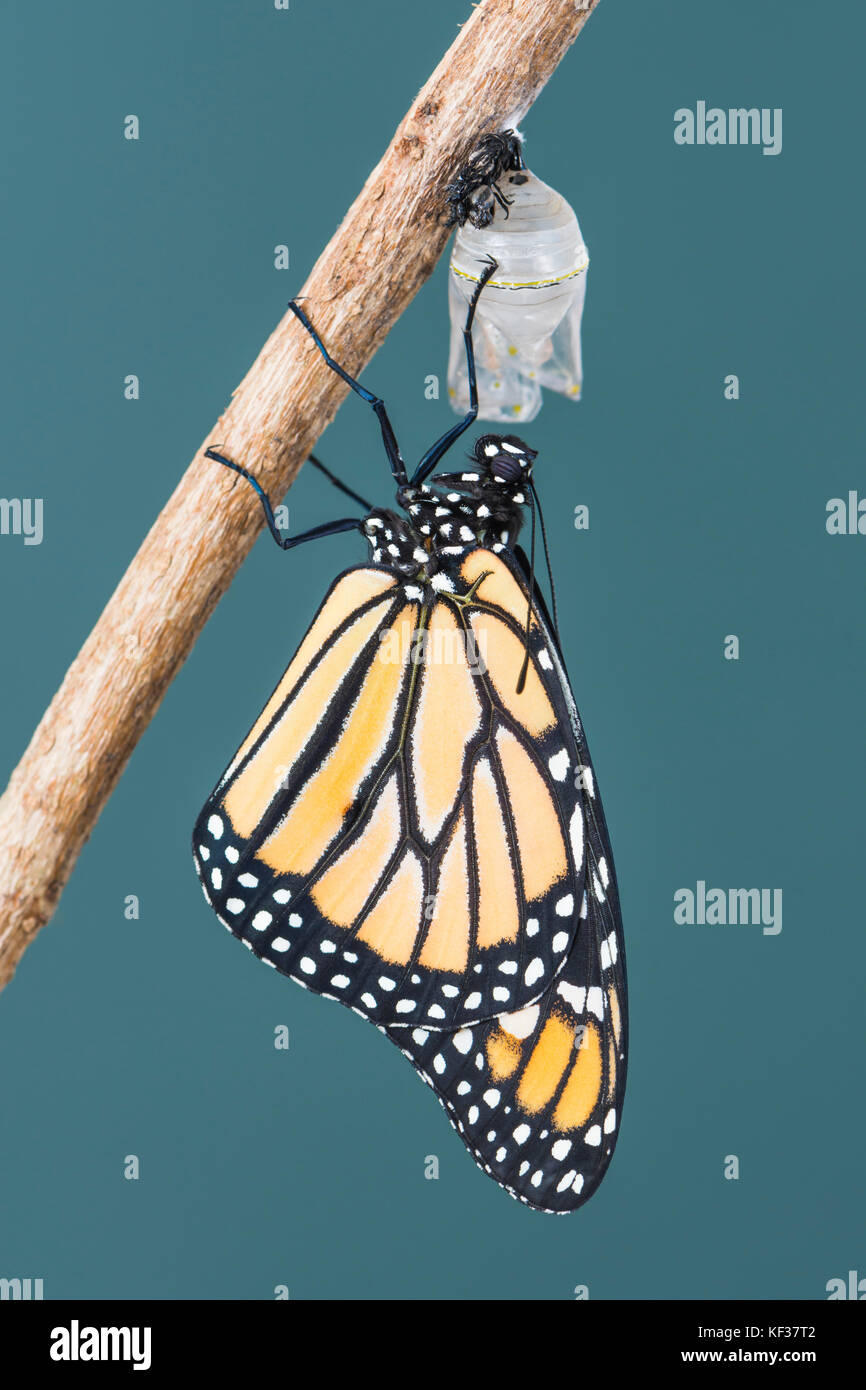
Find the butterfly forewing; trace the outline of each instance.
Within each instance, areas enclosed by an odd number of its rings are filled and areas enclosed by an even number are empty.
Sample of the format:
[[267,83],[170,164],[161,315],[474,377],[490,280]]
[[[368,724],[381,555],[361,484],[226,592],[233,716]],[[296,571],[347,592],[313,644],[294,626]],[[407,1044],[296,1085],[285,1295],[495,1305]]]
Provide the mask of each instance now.
[[516,567],[488,550],[470,550],[444,561],[433,592],[406,582],[383,566],[351,569],[336,582],[273,696],[199,817],[194,836],[196,862],[206,895],[224,923],[259,956],[300,982],[394,1029],[450,1030],[525,1008],[543,995],[568,959],[583,901],[586,848],[585,795],[579,781],[579,730],[543,620],[533,615],[527,676],[518,694],[527,606],[526,583]]

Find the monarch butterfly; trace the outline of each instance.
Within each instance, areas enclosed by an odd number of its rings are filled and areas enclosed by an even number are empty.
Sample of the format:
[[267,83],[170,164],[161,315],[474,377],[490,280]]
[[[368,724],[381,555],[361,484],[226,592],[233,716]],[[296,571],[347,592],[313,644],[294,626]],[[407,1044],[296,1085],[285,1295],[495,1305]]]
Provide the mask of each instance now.
[[[207,455],[246,477],[258,494],[272,535],[284,549],[317,537],[357,528],[368,541],[370,559],[336,578],[280,682],[203,808],[193,833],[193,853],[205,896],[225,926],[265,963],[372,1021],[400,1049],[436,1093],[477,1164],[519,1200],[544,1211],[563,1213],[580,1207],[602,1180],[615,1144],[625,1081],[627,1047],[626,978],[617,887],[603,809],[553,621],[535,585],[535,452],[515,436],[481,435],[464,470],[426,480],[478,412],[472,325],[477,300],[496,266],[488,263],[469,305],[464,332],[471,407],[426,453],[410,479],[383,403],[332,360],[300,304],[289,304],[327,362],[375,411],[396,487],[400,512],[372,506],[317,463],[338,487],[365,507],[364,517],[342,518],[292,538],[281,537],[267,496],[251,473],[214,448]],[[530,560],[517,543],[524,504],[533,518]]]

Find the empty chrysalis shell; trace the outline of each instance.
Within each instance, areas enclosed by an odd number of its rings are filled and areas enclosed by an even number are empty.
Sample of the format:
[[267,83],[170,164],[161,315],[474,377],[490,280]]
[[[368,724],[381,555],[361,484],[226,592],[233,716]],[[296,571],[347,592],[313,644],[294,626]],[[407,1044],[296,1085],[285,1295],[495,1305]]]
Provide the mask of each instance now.
[[498,186],[510,201],[507,214],[499,207],[491,224],[481,230],[466,222],[456,232],[450,265],[449,296],[451,331],[448,377],[449,400],[459,414],[468,409],[469,395],[462,331],[468,301],[491,255],[499,264],[478,302],[473,332],[477,365],[480,416],[496,421],[532,420],[542,405],[542,386],[577,400],[580,395],[582,380],[580,328],[584,302],[588,257],[576,215],[564,198],[525,168],[505,174]]

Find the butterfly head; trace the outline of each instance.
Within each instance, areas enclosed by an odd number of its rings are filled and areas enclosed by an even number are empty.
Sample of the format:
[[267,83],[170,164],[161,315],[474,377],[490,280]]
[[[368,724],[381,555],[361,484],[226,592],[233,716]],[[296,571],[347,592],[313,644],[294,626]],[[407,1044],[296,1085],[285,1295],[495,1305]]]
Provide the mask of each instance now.
[[523,441],[512,435],[503,436],[484,434],[475,442],[474,459],[485,481],[494,483],[508,490],[530,480],[537,451],[533,450]]

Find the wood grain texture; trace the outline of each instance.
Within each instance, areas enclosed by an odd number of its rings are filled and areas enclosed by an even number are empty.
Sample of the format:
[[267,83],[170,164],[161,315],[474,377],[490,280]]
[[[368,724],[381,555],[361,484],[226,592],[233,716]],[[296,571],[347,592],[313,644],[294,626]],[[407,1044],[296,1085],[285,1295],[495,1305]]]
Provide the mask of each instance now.
[[[327,368],[293,316],[286,312],[160,514],[62,683],[0,801],[0,987],[9,980],[26,946],[51,916],[78,856],[142,732],[262,526],[260,506],[246,484],[201,457],[208,444],[218,445],[254,471],[274,501],[282,496],[348,390]],[[357,376],[436,264],[449,235],[442,219],[444,189],[481,133],[521,120],[597,4],[597,0],[482,0],[413,104],[304,286],[305,306],[335,358]]]

